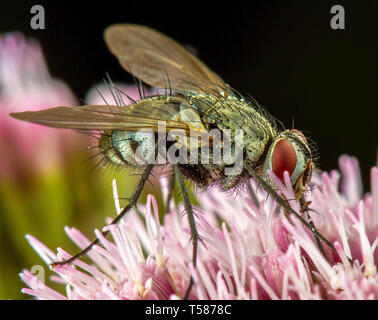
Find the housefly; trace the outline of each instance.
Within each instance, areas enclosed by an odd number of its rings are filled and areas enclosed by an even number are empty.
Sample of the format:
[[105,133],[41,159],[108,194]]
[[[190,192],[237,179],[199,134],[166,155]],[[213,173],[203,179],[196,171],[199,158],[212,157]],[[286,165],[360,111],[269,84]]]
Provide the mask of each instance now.
[[[93,131],[100,130],[99,149],[108,161],[120,166],[137,167],[143,171],[128,204],[112,222],[117,223],[137,202],[146,182],[155,166],[167,165],[171,167],[183,198],[184,207],[187,213],[193,245],[192,259],[195,267],[199,235],[197,231],[192,207],[185,184],[186,179],[202,189],[216,184],[225,190],[232,190],[252,179],[269,193],[287,214],[293,214],[307,227],[311,230],[320,247],[321,240],[333,249],[333,245],[317,231],[311,221],[304,218],[289,206],[287,200],[276,192],[276,188],[268,174],[271,170],[278,178],[283,179],[286,170],[289,174],[296,200],[305,205],[304,192],[314,169],[314,157],[308,142],[301,132],[293,129],[285,130],[279,127],[273,117],[252,98],[245,98],[235,91],[201,61],[182,46],[164,34],[144,26],[128,24],[116,24],[107,28],[104,33],[106,45],[127,72],[150,86],[164,89],[165,93],[147,97],[142,95],[140,101],[132,101],[128,106],[120,99],[113,105],[89,105],[77,107],[67,107],[61,106],[34,112],[11,113],[14,118],[52,127]],[[84,250],[67,260],[54,262],[55,265],[69,263],[88,252],[100,240],[96,239]],[[192,278],[185,299],[189,294],[193,282]]]

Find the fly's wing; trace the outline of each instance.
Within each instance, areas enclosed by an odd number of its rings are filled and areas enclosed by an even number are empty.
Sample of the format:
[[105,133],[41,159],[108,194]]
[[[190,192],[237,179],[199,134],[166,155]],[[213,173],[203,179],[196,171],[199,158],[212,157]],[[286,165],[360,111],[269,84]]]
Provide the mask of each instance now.
[[159,32],[144,26],[129,24],[117,24],[109,27],[105,30],[104,35],[105,41],[109,49],[118,59],[123,68],[130,73],[150,85],[161,88],[167,88],[170,84],[175,91],[179,90],[193,92],[199,92],[203,88],[210,89],[216,92],[229,92],[228,87],[220,77],[212,71],[198,59],[174,40]]
[[[18,113],[10,113],[13,118],[46,126],[58,128],[67,128],[81,130],[107,130],[136,131],[144,129],[151,129],[155,132],[159,131],[159,126],[163,122],[167,130],[184,130],[188,132],[193,128],[191,123],[177,116],[178,112],[177,110],[178,104],[174,101],[168,101],[163,97],[152,97],[128,106],[100,105],[93,105],[77,107],[66,107],[62,106],[39,111],[30,111]],[[200,132],[200,127],[194,129]]]

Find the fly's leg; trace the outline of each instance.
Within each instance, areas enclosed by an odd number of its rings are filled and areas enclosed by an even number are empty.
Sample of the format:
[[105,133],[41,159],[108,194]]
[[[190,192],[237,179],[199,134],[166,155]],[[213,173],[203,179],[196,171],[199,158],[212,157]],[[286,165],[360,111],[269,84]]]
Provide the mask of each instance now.
[[[301,207],[300,213],[302,214],[306,212],[308,223],[307,221],[308,225],[309,226],[305,225],[311,232],[313,236],[320,251],[325,258],[326,254],[324,249],[321,243],[321,240],[318,234],[320,234],[319,233],[316,228],[308,211],[308,207],[311,202],[306,201],[303,195],[300,199],[300,203]],[[289,210],[288,211],[286,207],[284,209],[284,213],[287,219],[290,221],[290,214],[293,214],[293,212]],[[286,202],[287,207],[291,208],[287,199],[285,198],[284,197],[285,204]]]
[[174,191],[175,183],[175,174],[173,174],[169,179],[168,191],[166,207],[166,213],[168,213],[170,209],[171,197],[172,199]]
[[251,183],[247,183],[247,190],[250,198],[254,204],[258,207],[259,205],[259,200],[258,200],[256,192],[253,189],[251,185]]
[[[186,189],[185,183],[181,173],[178,164],[173,165],[174,172],[178,182],[181,194],[182,194],[183,202],[188,218],[191,235],[191,238],[193,242],[193,248],[192,259],[193,265],[195,268],[196,264],[198,242],[199,236],[196,227],[192,205],[190,201],[188,193]],[[191,277],[189,285],[184,297],[185,300],[188,299],[189,294],[193,285],[193,277]]]
[[323,256],[326,257],[326,254],[319,237],[317,234],[318,233],[316,229],[313,221],[309,213],[309,212],[308,208],[311,202],[312,201],[306,201],[303,195],[302,196],[300,199],[301,211],[301,213],[307,212],[306,213],[309,225],[311,226],[311,231],[319,249]]
[[[308,223],[310,227],[309,229],[310,229],[318,247],[323,256],[326,257],[326,254],[324,249],[321,243],[320,239],[318,235],[318,232],[312,219],[308,208],[311,203],[311,201],[306,201],[303,194],[299,200],[299,202],[301,207],[300,212],[300,214],[306,213]],[[290,220],[289,216],[293,213],[285,209],[284,212],[287,219]],[[287,199],[285,199],[286,202],[289,207],[289,203]]]
[[308,211],[309,209],[309,207],[311,203],[311,201],[304,201],[306,202],[302,203],[302,197],[300,200],[301,208],[300,212],[303,213]]
[[[311,219],[309,224],[302,216],[289,206],[286,200],[279,196],[273,188],[257,174],[257,172],[246,162],[244,162],[244,167],[251,175],[253,179],[265,189],[282,208],[289,213],[293,214],[300,222],[312,232],[317,242],[323,250],[321,251],[324,252],[324,250],[321,246],[321,241],[327,245],[331,249],[335,252],[337,252],[333,244],[320,233],[318,232],[313,223]],[[351,265],[353,265],[353,261],[351,258],[347,257]]]
[[336,250],[331,242],[318,232],[315,227],[305,220],[302,216],[289,206],[285,199],[278,195],[274,189],[265,181],[261,178],[253,168],[246,162],[244,162],[244,168],[251,174],[252,178],[266,190],[281,207],[285,209],[288,213],[292,213],[295,217],[299,219],[299,221],[311,231],[318,239],[322,241],[334,251],[336,252]]
[[[117,224],[137,202],[152,170],[154,166],[153,164],[148,164],[144,170],[140,179],[138,183],[131,196],[129,204],[124,208],[110,224]],[[100,240],[97,238],[92,242],[88,246],[78,253],[70,258],[66,260],[60,261],[56,261],[50,264],[53,268],[58,265],[63,265],[71,263],[87,253],[91,250],[93,246],[98,244]],[[106,236],[109,231],[103,231],[101,235]]]

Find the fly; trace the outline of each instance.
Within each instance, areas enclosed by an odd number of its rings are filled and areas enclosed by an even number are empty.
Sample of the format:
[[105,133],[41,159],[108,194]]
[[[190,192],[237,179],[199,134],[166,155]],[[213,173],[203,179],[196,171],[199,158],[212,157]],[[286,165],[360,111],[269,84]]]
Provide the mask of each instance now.
[[[202,189],[216,184],[226,190],[231,190],[252,179],[269,193],[287,214],[294,214],[312,233],[322,251],[320,240],[334,250],[334,246],[316,230],[311,220],[307,220],[289,206],[287,200],[277,194],[275,186],[267,173],[272,170],[282,180],[286,170],[289,174],[296,200],[305,206],[304,192],[314,169],[313,155],[305,136],[298,130],[281,130],[273,118],[253,99],[246,99],[234,91],[217,75],[198,59],[175,41],[159,32],[144,26],[128,24],[117,24],[107,28],[104,33],[105,42],[125,70],[148,85],[159,88],[165,88],[165,94],[148,97],[141,96],[142,100],[126,105],[91,105],[76,107],[59,107],[33,112],[11,113],[14,118],[56,128],[68,128],[82,130],[101,130],[101,135],[98,146],[107,160],[120,166],[139,167],[143,172],[128,204],[111,223],[116,224],[137,202],[146,182],[155,166],[167,164],[171,166],[182,196],[184,207],[187,213],[193,245],[192,258],[195,267],[199,235],[197,230],[192,207],[185,184],[186,179]],[[65,261],[56,261],[54,265],[70,263],[88,252],[100,239],[96,239],[82,251]],[[192,277],[184,298],[188,298],[193,282]],[[165,148],[159,149],[163,141]]]

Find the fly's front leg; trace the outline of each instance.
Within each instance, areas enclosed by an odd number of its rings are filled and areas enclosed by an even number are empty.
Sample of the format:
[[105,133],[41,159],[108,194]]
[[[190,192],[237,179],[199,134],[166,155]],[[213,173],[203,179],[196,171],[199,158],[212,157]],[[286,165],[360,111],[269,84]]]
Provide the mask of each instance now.
[[311,202],[306,201],[306,200],[303,195],[302,196],[299,201],[301,206],[301,213],[306,213],[308,221],[311,227],[311,231],[319,249],[325,258],[326,256],[326,254],[319,237],[317,234],[317,230],[313,221],[309,213],[309,212],[308,208]]
[[244,167],[251,175],[255,181],[263,187],[283,209],[289,213],[293,214],[300,222],[312,232],[317,239],[322,241],[330,248],[335,252],[337,252],[332,243],[321,234],[317,231],[313,224],[308,222],[298,213],[288,205],[287,201],[277,194],[277,193],[267,182],[263,180],[247,162],[245,162]]
[[[198,241],[199,237],[195,222],[193,210],[192,205],[190,201],[188,193],[186,189],[185,183],[179,168],[179,165],[175,164],[177,165],[173,165],[174,172],[178,182],[181,194],[182,194],[183,202],[188,218],[191,235],[191,238],[193,242],[193,250],[192,257],[193,265],[195,268],[196,264]],[[187,299],[190,293],[191,289],[193,285],[193,277],[191,277],[189,285],[184,297],[185,301]]]

